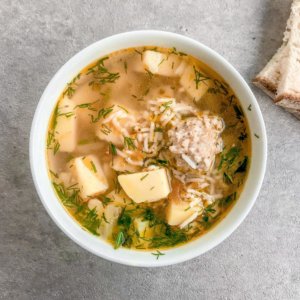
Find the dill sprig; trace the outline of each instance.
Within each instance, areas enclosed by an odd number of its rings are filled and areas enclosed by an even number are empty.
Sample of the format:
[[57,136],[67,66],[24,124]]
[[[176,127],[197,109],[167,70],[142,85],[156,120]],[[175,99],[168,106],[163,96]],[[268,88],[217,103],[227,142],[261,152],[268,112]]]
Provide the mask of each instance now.
[[113,111],[113,109],[114,105],[111,106],[107,108],[103,108],[99,110],[96,117],[92,115],[90,115],[91,119],[91,122],[94,123],[98,122],[101,118],[104,118]]
[[62,202],[64,206],[74,211],[74,216],[79,223],[86,229],[95,235],[99,235],[98,230],[101,224],[102,217],[100,220],[97,212],[95,208],[91,210],[88,208],[87,203],[83,201],[79,194],[80,192],[79,187],[78,189],[77,184],[67,187],[63,183],[51,182],[58,196]]
[[92,106],[101,100],[99,98],[98,100],[91,102],[83,103],[75,106],[74,109],[79,108],[85,108],[89,110],[96,111],[96,110],[97,109]]
[[172,49],[169,53],[169,54],[173,54],[181,56],[187,56],[187,54],[183,52],[179,51],[177,51],[176,47],[172,47]]
[[69,99],[70,98],[74,95],[74,94],[76,90],[75,90],[77,86],[77,83],[76,82],[80,79],[81,75],[81,73],[80,73],[74,77],[68,84],[67,82],[67,87],[64,91],[63,94],[63,96],[67,95]]
[[116,80],[120,78],[120,77],[119,73],[115,73],[111,72],[105,67],[104,63],[108,58],[109,57],[104,57],[97,62],[96,65],[88,69],[87,74],[87,75],[92,74],[93,76],[93,80],[89,82],[90,87],[91,86],[100,86],[109,83],[115,83]]
[[196,85],[196,89],[198,89],[200,84],[201,84],[201,82],[205,83],[206,85],[206,81],[211,80],[211,78],[207,77],[207,76],[196,69],[195,66],[193,66],[195,78],[194,80]]
[[124,148],[127,148],[129,150],[135,150],[136,148],[134,141],[134,139],[133,138],[124,136]]
[[163,253],[158,250],[157,249],[155,253],[150,253],[155,256],[156,256],[156,260],[158,260],[160,256],[162,256],[166,254],[164,253]]

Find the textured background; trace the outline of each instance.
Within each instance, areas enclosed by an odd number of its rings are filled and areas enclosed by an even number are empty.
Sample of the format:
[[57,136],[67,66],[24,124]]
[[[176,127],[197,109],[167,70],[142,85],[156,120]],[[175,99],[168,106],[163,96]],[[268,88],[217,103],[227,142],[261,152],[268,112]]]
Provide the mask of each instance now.
[[63,234],[54,224],[45,211],[34,189],[29,168],[28,155],[29,131],[35,108],[46,85],[61,65],[77,52],[91,43],[109,35],[124,31],[139,29],[159,29],[173,31],[196,39],[215,49],[234,65],[250,84],[251,79],[266,63],[280,44],[287,17],[289,13],[290,1],[278,0],[258,0],[140,1],[84,1],[78,0],[60,1],[30,1],[0,0],[0,179],[0,299],[209,299],[300,299],[300,122],[274,105],[263,93],[253,87],[264,116],[268,134],[268,167],[262,190],[253,209],[243,224],[223,243],[211,251],[191,261],[174,266],[154,269],[128,267],[108,262],[83,250]]

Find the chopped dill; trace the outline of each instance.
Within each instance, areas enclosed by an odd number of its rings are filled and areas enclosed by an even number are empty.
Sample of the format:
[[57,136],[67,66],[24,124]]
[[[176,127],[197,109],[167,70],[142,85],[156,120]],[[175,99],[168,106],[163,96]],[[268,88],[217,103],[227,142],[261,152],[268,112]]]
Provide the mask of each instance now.
[[244,115],[242,109],[236,104],[233,105],[233,106],[236,116],[237,119],[241,120]]
[[117,155],[117,151],[116,146],[112,143],[108,144],[110,145],[110,152],[113,156]]
[[233,179],[232,176],[225,172],[223,174],[223,179],[225,183],[231,183],[232,184],[233,183]]
[[200,84],[202,83],[200,82],[202,82],[206,84],[206,80],[207,81],[212,79],[208,77],[196,69],[195,66],[193,66],[195,78],[194,80],[196,85],[196,89],[198,89]]
[[124,244],[125,240],[125,237],[123,232],[121,230],[117,235],[115,239],[115,247],[113,248],[117,249]]
[[235,146],[231,148],[226,154],[222,152],[221,157],[220,164],[219,162],[218,170],[220,170],[223,166],[224,162],[225,163],[227,164],[227,168],[233,164],[235,160],[239,155],[241,150],[237,147]]
[[159,165],[163,166],[167,166],[169,164],[168,160],[160,159],[156,159],[156,163]]
[[129,111],[127,109],[120,105],[116,105],[127,113],[129,113]]
[[74,95],[75,91],[76,86],[77,88],[77,84],[76,82],[80,79],[81,75],[81,73],[80,73],[74,77],[68,84],[67,82],[67,88],[64,90],[63,95],[63,96],[67,95],[69,97],[67,98],[71,98]]
[[240,164],[238,168],[236,169],[235,174],[238,173],[242,173],[246,171],[247,170],[248,160],[248,156],[245,156],[243,160]]
[[238,138],[241,142],[242,141],[246,140],[248,136],[246,132],[241,132]]
[[59,113],[58,112],[57,117],[62,116],[67,117],[65,118],[69,118],[75,115],[74,112],[68,112],[64,113]]
[[55,154],[59,151],[60,145],[58,141],[56,141],[54,145],[53,152],[54,155],[57,155]]
[[96,167],[93,161],[90,161],[90,163],[92,167],[93,172],[96,173],[97,171]]
[[104,212],[103,211],[101,218],[102,221],[103,219],[105,223],[110,224],[110,221],[109,223],[105,216]]
[[162,256],[166,254],[164,253],[163,253],[158,250],[156,250],[156,253],[150,253],[155,256],[156,256],[156,260],[158,260],[160,256]]
[[113,109],[114,105],[111,106],[107,108],[103,108],[99,110],[96,117],[92,115],[90,115],[91,119],[91,122],[94,123],[98,122],[101,118],[104,118],[113,111]]
[[105,206],[114,201],[110,198],[106,196],[103,196],[102,200],[102,204]]
[[99,235],[98,231],[97,231],[100,226],[101,222],[101,221],[98,216],[96,209],[95,208],[93,209],[88,211],[82,221],[83,226],[89,231],[95,235]]
[[140,178],[141,181],[145,179],[149,174],[148,172],[147,174],[146,174]]
[[127,62],[128,61],[124,61],[124,68],[126,75],[127,73],[128,67]]
[[258,140],[260,138],[258,134],[254,133],[254,135]]
[[119,73],[115,73],[111,72],[105,67],[104,63],[108,58],[109,57],[104,57],[97,62],[96,65],[88,69],[87,74],[92,74],[93,76],[93,80],[89,82],[89,85],[94,87],[96,86],[100,86],[109,83],[115,83],[117,79],[121,78],[120,77]]
[[136,49],[134,49],[135,52],[141,56],[141,60],[142,58],[142,52],[141,52]]
[[58,178],[58,174],[49,169],[50,174],[56,178]]
[[155,127],[154,132],[164,132],[162,127]]
[[172,100],[165,102],[160,106],[164,108],[163,112],[165,112],[168,108],[169,110],[172,104],[173,104],[173,100]]
[[101,124],[101,129],[100,130],[103,134],[107,135],[111,133],[112,130],[105,124]]
[[147,69],[145,69],[145,70],[149,76],[149,77],[151,80],[154,75],[152,72]]
[[134,139],[133,138],[124,136],[124,148],[127,148],[129,150],[135,150],[136,148],[134,141]]
[[172,47],[172,49],[169,53],[169,54],[173,54],[181,56],[187,56],[187,54],[183,52],[179,51],[176,51],[178,50],[174,47]]
[[249,110],[247,111],[251,111],[252,109],[252,105],[250,104],[247,109]]
[[100,100],[100,99],[93,102],[83,103],[75,106],[74,109],[79,108],[87,108],[89,110],[96,111],[96,109],[92,106],[96,103],[100,101]]

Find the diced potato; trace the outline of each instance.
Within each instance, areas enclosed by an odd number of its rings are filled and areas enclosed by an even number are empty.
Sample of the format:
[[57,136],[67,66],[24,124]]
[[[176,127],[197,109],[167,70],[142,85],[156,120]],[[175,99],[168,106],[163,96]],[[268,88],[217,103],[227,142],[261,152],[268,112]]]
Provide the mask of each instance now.
[[104,212],[104,208],[102,202],[100,200],[96,199],[90,199],[88,202],[88,208],[91,210],[95,209],[95,210],[97,213],[99,217],[101,217],[103,212]]
[[125,192],[131,199],[137,203],[146,202],[152,202],[160,200],[167,197],[170,192],[170,185],[168,179],[167,173],[165,169],[155,170],[146,172],[142,172],[131,174],[127,174],[119,175],[118,179],[121,186]]
[[191,97],[195,99],[195,101],[199,101],[207,91],[209,87],[213,86],[212,85],[212,81],[208,80],[202,81],[198,83],[198,89],[195,80],[195,72],[193,67],[191,66],[190,66],[185,69],[180,79],[180,83],[185,90]]
[[104,193],[108,189],[108,185],[107,180],[103,172],[99,161],[95,155],[89,155],[84,157],[78,157],[73,160],[73,167],[79,186],[81,195],[84,200],[97,195]]
[[112,191],[108,194],[107,193],[107,197],[114,201],[116,203],[122,204],[124,205],[130,203],[131,201],[126,194],[122,190],[118,193],[114,190]]
[[135,166],[130,164],[126,162],[124,158],[120,156],[114,156],[112,162],[112,168],[117,171],[121,172],[125,172],[127,171],[132,172],[136,172],[140,170],[140,168],[139,166]]
[[174,226],[179,225],[193,215],[194,211],[192,211],[189,207],[189,203],[180,200],[178,201],[169,200],[168,207],[167,205],[166,212],[166,219],[168,224]]
[[134,226],[135,228],[138,232],[140,237],[144,237],[145,238],[151,236],[151,228],[149,228],[149,221],[144,221],[140,218],[136,218],[135,220],[134,218]]
[[77,128],[76,115],[74,109],[75,105],[71,100],[65,97],[59,102],[58,111],[58,115],[56,119],[57,123],[55,129],[55,137],[60,146],[59,150],[63,152],[71,152],[75,149],[77,142]]
[[[116,226],[117,222],[118,219],[122,211],[122,208],[112,203],[111,203],[107,205],[104,211],[105,220],[104,219],[101,223],[100,230],[100,235],[104,238],[108,239],[112,238],[113,228]],[[106,219],[107,222],[105,222]]]
[[172,55],[172,54],[169,55],[155,51],[149,50],[147,50],[143,52],[143,65],[144,63],[146,69],[150,71],[151,73],[160,75],[165,76],[181,76],[186,66],[186,62],[183,58],[176,55]]

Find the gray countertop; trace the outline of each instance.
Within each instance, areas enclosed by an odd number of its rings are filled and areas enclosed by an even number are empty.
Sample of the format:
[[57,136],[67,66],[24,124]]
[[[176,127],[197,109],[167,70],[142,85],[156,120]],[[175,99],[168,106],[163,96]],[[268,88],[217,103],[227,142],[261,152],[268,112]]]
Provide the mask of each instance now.
[[[273,104],[271,100],[251,85],[251,79],[268,61],[279,46],[288,16],[291,1],[275,0],[237,0],[127,1],[88,1],[74,0],[42,1],[0,0],[0,7],[0,171],[0,299],[300,299],[300,122]],[[31,177],[28,158],[29,131],[35,108],[46,85],[63,63],[80,50],[93,42],[113,34],[136,29],[158,29],[176,32],[198,40],[214,49],[226,58],[244,77],[253,89],[263,113],[268,133],[268,166],[262,189],[254,207],[242,225],[223,243],[209,252],[193,260],[173,266],[153,269],[122,266],[99,258],[83,250],[62,233],[49,217],[38,198]]]

